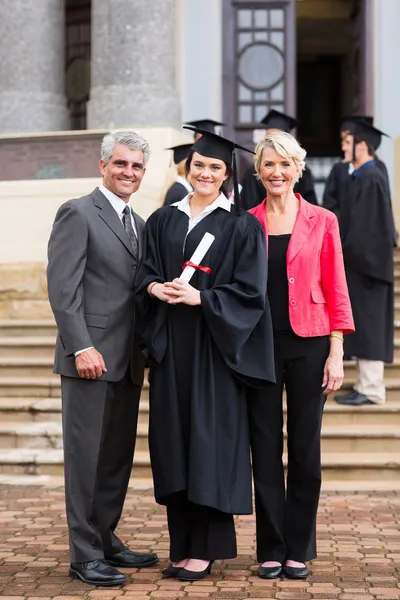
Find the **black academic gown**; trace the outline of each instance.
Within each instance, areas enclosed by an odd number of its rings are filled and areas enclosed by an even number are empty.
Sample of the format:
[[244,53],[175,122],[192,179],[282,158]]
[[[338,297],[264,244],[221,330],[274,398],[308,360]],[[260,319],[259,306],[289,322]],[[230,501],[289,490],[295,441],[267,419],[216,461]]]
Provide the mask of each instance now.
[[356,175],[352,175],[349,182],[349,196],[341,210],[342,218],[341,232],[343,243],[343,251],[347,280],[355,324],[355,333],[345,336],[345,353],[363,359],[393,362],[394,313],[393,238],[394,225],[387,185],[384,177],[378,166],[364,166]]
[[164,201],[164,205],[170,205],[174,203],[178,202],[184,198],[189,193],[187,189],[184,185],[179,182],[175,182],[168,190]]
[[[136,280],[136,293],[141,320],[141,340],[150,364],[150,410],[149,443],[156,501],[166,505],[171,494],[185,490],[189,501],[232,514],[248,514],[252,512],[249,436],[245,394],[246,384],[265,388],[275,379],[271,320],[266,292],[267,270],[265,235],[257,219],[243,210],[239,216],[219,208],[206,217],[188,233],[188,215],[171,206],[158,209],[146,223],[143,259]],[[210,232],[216,239],[201,263],[213,269],[210,274],[197,270],[190,283],[201,291],[202,306],[169,305],[149,296],[145,289],[151,281],[171,281],[181,274],[183,263],[191,258],[205,232]]]
[[[266,198],[266,191],[264,186],[260,180],[256,178],[256,172],[254,166],[250,166],[247,170],[243,178],[242,185],[242,189],[240,197],[241,201],[241,206],[247,210],[249,210],[260,204]],[[311,204],[318,205],[318,203],[315,191],[313,175],[310,169],[306,166],[302,176],[294,187],[294,192],[299,194]]]
[[[351,176],[349,173],[349,163],[342,161],[334,164],[326,181],[323,198],[323,206],[335,214],[340,221],[340,210],[341,204],[345,201],[349,186]],[[381,172],[384,177],[387,187],[391,205],[389,177],[385,163],[375,156],[375,165]]]

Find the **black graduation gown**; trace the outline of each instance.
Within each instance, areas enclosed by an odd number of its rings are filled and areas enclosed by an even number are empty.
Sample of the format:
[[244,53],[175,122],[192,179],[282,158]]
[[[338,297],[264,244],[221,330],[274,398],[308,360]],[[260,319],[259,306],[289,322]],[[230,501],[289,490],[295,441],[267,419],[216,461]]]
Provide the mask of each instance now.
[[[272,328],[266,291],[267,271],[265,234],[256,218],[244,211],[239,216],[219,208],[208,215],[188,233],[188,216],[174,207],[164,207],[152,214],[146,224],[143,257],[136,279],[136,294],[141,321],[140,335],[150,366],[150,410],[149,443],[156,501],[166,505],[169,495],[186,489],[189,501],[232,514],[250,514],[252,510],[249,438],[245,392],[246,384],[266,388],[274,379]],[[182,264],[190,258],[206,231],[215,235],[215,240],[201,263],[213,269],[210,274],[197,270],[190,283],[201,291],[202,306],[170,305],[148,296],[146,289],[151,281],[170,281],[182,274]]]
[[394,318],[393,257],[393,239],[394,223],[387,186],[382,172],[375,166],[367,166],[356,175],[350,178],[348,199],[342,209],[342,224],[341,231],[343,243],[343,253],[347,280],[355,324],[356,332],[345,336],[345,353],[362,359],[379,360],[392,363],[393,357]]
[[[349,163],[343,161],[334,164],[326,181],[323,198],[323,206],[335,214],[338,218],[341,225],[341,206],[344,204],[349,193],[349,188],[351,181],[349,171]],[[387,169],[385,163],[375,156],[375,165],[381,172],[384,178],[387,188],[387,193],[390,203],[392,207],[389,180]],[[393,246],[397,247],[397,234],[394,227],[393,234]]]
[[348,187],[350,182],[349,163],[341,161],[334,164],[326,181],[323,197],[323,207],[331,211],[340,219],[340,210],[341,202],[345,200],[346,195],[348,191]]
[[189,193],[187,189],[184,185],[179,182],[175,182],[168,190],[164,201],[164,205],[169,205],[180,201]]
[[[247,210],[249,210],[260,204],[266,198],[266,191],[264,186],[260,180],[256,178],[255,166],[250,166],[247,170],[243,178],[242,185],[242,190],[240,196],[241,206]],[[294,187],[294,192],[299,194],[311,204],[318,205],[318,203],[315,191],[313,175],[310,169],[306,166],[302,176]]]

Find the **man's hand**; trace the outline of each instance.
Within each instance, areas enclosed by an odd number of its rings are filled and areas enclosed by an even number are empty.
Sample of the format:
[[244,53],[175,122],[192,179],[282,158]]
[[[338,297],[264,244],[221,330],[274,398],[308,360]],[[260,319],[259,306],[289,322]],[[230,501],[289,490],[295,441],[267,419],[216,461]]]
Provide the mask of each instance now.
[[75,363],[78,373],[81,378],[90,379],[95,379],[101,376],[103,372],[107,372],[104,360],[102,356],[95,348],[91,348],[79,354],[75,359]]
[[181,303],[186,304],[192,306],[196,306],[201,305],[201,298],[199,290],[195,288],[188,283],[178,278],[164,284],[165,288],[165,292],[168,298],[167,302],[170,304],[176,304]]

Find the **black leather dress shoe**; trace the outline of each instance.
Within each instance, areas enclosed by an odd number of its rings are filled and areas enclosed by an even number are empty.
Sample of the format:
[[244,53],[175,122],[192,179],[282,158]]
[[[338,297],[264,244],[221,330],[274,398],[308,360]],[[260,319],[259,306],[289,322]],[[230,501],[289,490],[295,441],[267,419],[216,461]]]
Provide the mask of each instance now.
[[106,557],[105,560],[114,567],[127,568],[139,568],[152,566],[158,563],[159,561],[157,554],[153,553],[139,553],[131,551],[129,548],[125,547],[121,552]]
[[192,571],[185,568],[181,568],[178,576],[181,581],[198,581],[204,579],[206,575],[210,574],[212,565],[214,561],[210,561],[209,565],[204,570],[200,571]]
[[304,567],[295,567],[285,566],[284,569],[284,574],[290,579],[306,579],[309,574],[309,570],[307,566],[305,564]]
[[350,406],[354,406],[369,405],[376,404],[366,396],[358,392],[354,392],[345,396],[335,396],[335,400],[340,404]]
[[168,566],[168,567],[163,570],[162,569],[162,573],[165,577],[170,578],[175,578],[179,576],[179,574],[183,567],[175,567],[171,565]]
[[71,563],[69,571],[69,575],[75,579],[79,579],[86,583],[97,586],[116,586],[124,584],[127,580],[126,576],[118,571],[103,560],[95,560],[81,563]]
[[260,578],[265,579],[273,579],[280,578],[282,574],[283,569],[283,565],[279,565],[270,567],[263,567],[261,564],[258,568],[257,573]]

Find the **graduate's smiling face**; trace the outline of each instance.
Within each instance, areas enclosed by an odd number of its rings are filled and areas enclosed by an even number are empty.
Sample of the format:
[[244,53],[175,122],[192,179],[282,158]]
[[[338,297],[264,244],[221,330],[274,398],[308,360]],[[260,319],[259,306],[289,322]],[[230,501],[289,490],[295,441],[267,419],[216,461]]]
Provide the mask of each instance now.
[[197,152],[194,152],[191,160],[189,174],[190,181],[196,193],[205,196],[218,196],[223,182],[228,178],[227,167],[223,160],[203,156]]
[[284,195],[293,190],[293,188],[299,176],[299,170],[294,160],[290,158],[283,157],[271,148],[264,148],[259,173],[262,182],[267,191],[267,195],[280,196]]
[[102,159],[100,162],[100,170],[103,176],[103,184],[108,190],[127,202],[132,193],[136,192],[139,188],[145,172],[144,162],[144,158],[142,150],[131,150],[127,145],[121,144],[116,144],[112,155],[106,164]]
[[[354,139],[353,135],[352,135],[348,133],[342,140],[341,147],[344,157],[345,162],[349,162],[349,163],[353,161],[353,151]],[[357,144],[356,146],[356,155],[357,153]]]

